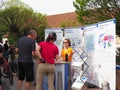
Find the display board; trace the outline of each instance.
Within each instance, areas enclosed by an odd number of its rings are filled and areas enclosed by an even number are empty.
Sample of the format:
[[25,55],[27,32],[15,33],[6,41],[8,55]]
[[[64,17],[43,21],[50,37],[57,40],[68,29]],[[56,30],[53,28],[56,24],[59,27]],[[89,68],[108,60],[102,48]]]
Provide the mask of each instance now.
[[88,75],[89,79],[88,83],[89,82],[97,86],[101,87],[101,83],[104,81],[107,81],[110,85],[110,90],[115,90],[115,69],[116,71],[115,66],[116,66],[115,61],[115,29],[116,21],[117,20],[114,19],[110,20],[102,22],[87,26],[84,27],[85,35],[85,50],[86,50],[88,54],[88,58],[87,63],[89,64]]
[[[60,52],[61,51],[63,39],[65,38],[69,38],[71,42],[71,46],[72,46],[74,50],[74,47],[76,51],[80,53],[78,55],[78,53],[73,55],[73,59],[80,61],[79,55],[84,51],[87,53],[87,57],[88,57],[86,61],[89,66],[88,70],[87,71],[84,76],[87,77],[87,82],[88,82],[95,85],[99,87],[103,87],[101,85],[103,81],[107,81],[110,85],[110,90],[115,90],[116,81],[115,83],[116,76],[115,72],[116,68],[115,51],[115,35],[116,23],[116,19],[113,19],[102,22],[85,26],[81,27],[73,28],[68,28],[64,29],[64,37],[63,35],[63,31],[61,28],[47,29],[45,31],[45,36],[47,36],[49,32],[53,31],[57,33],[57,40],[55,43],[59,48]],[[81,71],[76,71],[79,72]]]
[[67,38],[70,39],[71,43],[71,47],[73,47],[73,48],[77,46],[79,46],[83,47],[84,43],[83,45],[83,37],[84,39],[83,34],[83,29],[80,27],[76,27],[78,28],[69,28],[65,29],[65,37],[63,38]]
[[[69,28],[65,29],[65,37],[63,38],[67,38],[70,39],[71,43],[71,47],[73,48],[74,52],[72,59],[73,57],[73,59],[71,63],[71,67],[75,70],[71,70],[74,71],[73,75],[73,79],[77,79],[78,76],[80,76],[80,74],[82,67],[83,62],[82,61],[80,57],[81,53],[82,55],[83,49],[82,49],[84,46],[84,35],[83,28],[82,27],[79,27],[75,28]],[[79,64],[77,66],[74,64]]]
[[47,28],[45,31],[45,40],[50,32],[55,32],[57,36],[57,40],[54,42],[58,47],[60,52],[61,48],[62,50],[62,46],[63,42],[62,44],[63,40],[63,30],[62,32],[61,28]]

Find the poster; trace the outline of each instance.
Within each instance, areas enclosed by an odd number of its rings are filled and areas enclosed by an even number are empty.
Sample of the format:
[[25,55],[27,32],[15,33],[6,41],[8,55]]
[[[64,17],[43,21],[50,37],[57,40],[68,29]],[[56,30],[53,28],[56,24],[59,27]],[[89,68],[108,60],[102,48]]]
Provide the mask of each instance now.
[[[73,58],[72,63],[75,62],[81,62],[81,56],[84,52],[84,55],[83,56],[87,57],[86,62],[89,66],[88,70],[84,74],[85,77],[87,77],[87,82],[88,82],[101,88],[103,87],[101,85],[103,81],[107,81],[109,83],[110,89],[111,90],[115,90],[116,84],[115,80],[116,78],[116,71],[115,48],[115,44],[116,40],[115,39],[116,19],[113,19],[94,24],[89,25],[82,27],[72,28],[68,28],[64,29],[65,31],[64,35],[63,37],[63,32],[61,28],[47,29],[46,28],[45,35],[46,33],[45,37],[49,32],[53,31],[56,32],[57,36],[57,40],[55,43],[59,48],[60,51],[64,43],[62,43],[64,38],[66,38],[70,39],[71,43],[71,47],[73,48],[75,53],[73,54]],[[80,64],[80,68],[75,68],[75,70],[74,75],[76,79],[81,73],[81,65],[83,64]]]
[[97,51],[99,52],[97,53],[99,57],[100,63],[99,62],[100,68],[100,70],[101,74],[99,74],[103,77],[102,79],[99,76],[99,81],[102,80],[101,81],[104,80],[109,82],[110,84],[110,88],[111,90],[115,90],[116,89],[115,86],[116,88],[115,84],[116,86],[115,82],[116,76],[115,78],[116,74],[116,64],[115,60],[116,62],[115,55],[115,47],[116,49],[115,45],[116,39],[115,41],[116,37],[115,34],[116,30],[115,32],[116,26],[115,28],[116,22],[116,20],[114,19],[112,20],[106,21],[98,24],[99,33],[98,38],[98,47],[99,47]]
[[63,38],[67,38],[70,39],[71,43],[71,47],[72,47],[74,51],[73,58],[72,62],[76,62],[74,61],[79,62],[81,61],[79,56],[82,54],[84,45],[84,35],[82,27],[78,27],[76,28],[71,28],[65,29],[65,37]]
[[61,28],[47,28],[45,31],[45,40],[50,32],[55,32],[57,36],[57,39],[54,43],[58,46],[60,52],[62,48],[62,46],[63,42],[62,44],[63,38],[63,30],[62,32]]
[[83,63],[84,63],[80,57],[81,55],[84,51],[83,47],[84,49],[84,35],[83,28],[82,27],[78,27],[76,28],[69,28],[65,29],[65,37],[63,38],[67,38],[70,39],[71,43],[71,47],[72,47],[74,52],[71,63],[72,71],[75,73],[72,73],[72,79],[74,80],[78,78],[76,77],[79,77],[81,75],[82,71],[82,67]]
[[115,60],[115,26],[116,24],[115,19],[111,19],[113,20],[110,20],[102,22],[87,26],[84,27],[85,35],[85,50],[86,50],[88,54],[88,58],[87,63],[89,64],[89,68],[87,74],[88,72],[87,76],[89,77],[88,82],[100,87],[102,87],[101,84],[103,81],[107,81],[110,85],[110,90],[115,90],[115,65],[116,67]]
[[83,46],[83,31],[81,27],[77,27],[79,28],[69,28],[65,29],[65,37],[63,38],[67,38],[70,39],[71,43],[71,47],[82,46]]

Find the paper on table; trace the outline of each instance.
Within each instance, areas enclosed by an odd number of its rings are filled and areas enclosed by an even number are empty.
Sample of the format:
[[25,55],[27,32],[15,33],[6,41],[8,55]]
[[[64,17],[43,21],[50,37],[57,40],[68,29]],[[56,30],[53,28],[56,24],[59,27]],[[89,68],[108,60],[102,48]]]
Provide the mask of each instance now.
[[79,61],[75,62],[74,62],[70,65],[77,67],[81,67],[84,62],[83,61],[77,62]]
[[[75,82],[72,84],[72,89],[77,89],[80,90],[83,86],[87,79],[86,77],[80,77],[79,75],[78,78],[75,80]],[[80,79],[80,78],[82,78]],[[81,80],[81,79],[83,79]]]

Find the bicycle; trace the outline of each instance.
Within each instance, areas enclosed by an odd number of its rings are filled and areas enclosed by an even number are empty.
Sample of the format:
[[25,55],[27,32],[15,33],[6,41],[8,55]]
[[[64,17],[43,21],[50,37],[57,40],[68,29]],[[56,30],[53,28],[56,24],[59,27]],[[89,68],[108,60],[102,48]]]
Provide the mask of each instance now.
[[3,58],[4,62],[1,66],[0,69],[1,67],[1,79],[2,77],[6,79],[5,80],[8,78],[11,86],[12,84],[13,86],[13,73],[9,63],[7,59]]

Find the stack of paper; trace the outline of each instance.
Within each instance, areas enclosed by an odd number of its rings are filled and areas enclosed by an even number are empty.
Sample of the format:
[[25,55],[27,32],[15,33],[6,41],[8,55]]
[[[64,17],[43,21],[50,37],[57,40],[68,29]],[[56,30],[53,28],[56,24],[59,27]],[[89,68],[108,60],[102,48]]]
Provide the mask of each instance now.
[[74,61],[71,65],[75,67],[81,67],[84,62],[82,61],[79,62],[77,61],[78,62]]
[[81,89],[86,81],[88,79],[86,77],[82,77],[78,76],[74,83],[72,85],[72,89],[78,90],[82,90]]

